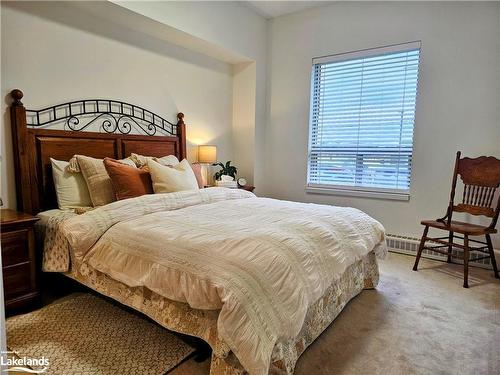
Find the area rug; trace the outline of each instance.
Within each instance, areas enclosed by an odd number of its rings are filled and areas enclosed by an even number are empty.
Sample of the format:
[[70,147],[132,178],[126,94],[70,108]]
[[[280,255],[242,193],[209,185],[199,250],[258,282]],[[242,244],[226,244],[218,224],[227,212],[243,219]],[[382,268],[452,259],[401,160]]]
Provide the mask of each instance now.
[[39,310],[23,315],[12,317],[7,320],[7,342],[9,350],[13,351],[18,357],[37,358],[45,357],[49,361],[47,373],[52,374],[165,374],[193,353],[194,349],[179,338],[165,329],[136,314],[127,311],[103,299],[90,294],[72,294],[61,301],[57,301]]

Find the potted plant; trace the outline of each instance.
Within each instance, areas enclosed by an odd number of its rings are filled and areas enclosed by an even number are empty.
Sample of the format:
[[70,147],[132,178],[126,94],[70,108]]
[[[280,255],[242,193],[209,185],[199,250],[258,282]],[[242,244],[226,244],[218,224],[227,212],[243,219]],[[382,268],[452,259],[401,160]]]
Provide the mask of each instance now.
[[221,162],[212,164],[215,166],[219,166],[223,169],[220,170],[214,174],[214,179],[219,182],[222,178],[222,176],[228,176],[232,177],[232,180],[235,180],[237,172],[237,168],[236,167],[231,165],[231,161],[227,161],[225,165]]
[[231,161],[227,161],[225,165],[219,162],[212,165],[222,167],[219,171],[214,174],[214,177],[216,186],[220,187],[233,188],[237,188],[237,182],[235,181],[237,172],[237,168],[231,165]]

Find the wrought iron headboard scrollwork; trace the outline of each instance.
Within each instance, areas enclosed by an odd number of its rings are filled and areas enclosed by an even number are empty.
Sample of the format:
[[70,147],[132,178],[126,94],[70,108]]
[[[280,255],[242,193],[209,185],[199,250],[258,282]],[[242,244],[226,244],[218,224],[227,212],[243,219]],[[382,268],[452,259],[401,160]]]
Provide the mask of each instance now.
[[24,95],[21,90],[15,89],[11,91],[10,121],[11,121],[18,210],[34,214],[57,206],[51,168],[51,158],[69,161],[76,153],[101,159],[107,157],[122,159],[133,153],[152,156],[175,155],[180,160],[186,158],[186,130],[183,113],[177,113],[177,123],[172,122],[142,107],[117,100],[101,99],[87,99],[67,102],[38,110],[27,110],[21,101]]
[[64,121],[64,129],[74,131],[82,131],[100,122],[99,129],[109,133],[113,133],[130,134],[134,128],[141,134],[153,136],[159,131],[159,134],[177,136],[177,123],[173,123],[154,113],[148,110],[138,106],[120,101],[105,99],[88,99],[84,100],[74,101],[49,107],[39,110],[26,109],[27,126],[37,128],[43,128],[51,125],[55,123]]

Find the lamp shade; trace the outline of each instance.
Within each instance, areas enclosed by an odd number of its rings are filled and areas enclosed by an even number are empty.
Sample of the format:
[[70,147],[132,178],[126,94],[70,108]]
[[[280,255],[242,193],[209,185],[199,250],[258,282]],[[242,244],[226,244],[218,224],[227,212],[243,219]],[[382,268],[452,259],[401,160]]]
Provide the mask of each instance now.
[[198,148],[198,162],[201,163],[215,163],[217,160],[217,147],[213,145],[199,145]]

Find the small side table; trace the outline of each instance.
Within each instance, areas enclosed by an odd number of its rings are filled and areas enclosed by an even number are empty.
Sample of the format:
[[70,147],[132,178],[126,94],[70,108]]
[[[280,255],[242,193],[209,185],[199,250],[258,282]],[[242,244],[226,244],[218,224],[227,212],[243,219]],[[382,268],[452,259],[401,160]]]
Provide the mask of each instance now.
[[32,215],[8,209],[1,209],[0,221],[1,243],[2,269],[4,290],[5,306],[6,310],[15,309],[28,306],[37,300],[39,296],[39,292],[37,282],[37,273],[35,257],[34,223],[40,219]]

